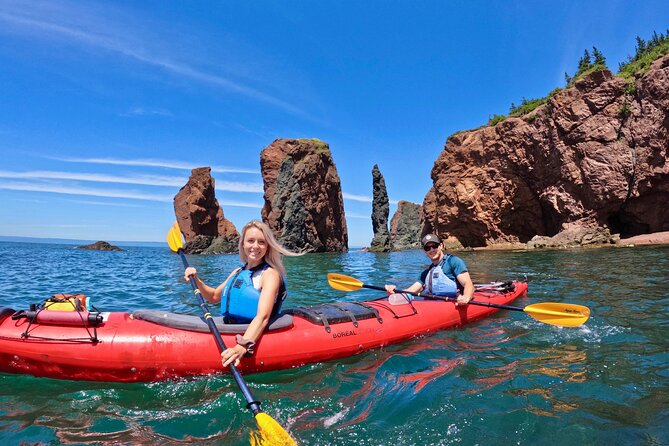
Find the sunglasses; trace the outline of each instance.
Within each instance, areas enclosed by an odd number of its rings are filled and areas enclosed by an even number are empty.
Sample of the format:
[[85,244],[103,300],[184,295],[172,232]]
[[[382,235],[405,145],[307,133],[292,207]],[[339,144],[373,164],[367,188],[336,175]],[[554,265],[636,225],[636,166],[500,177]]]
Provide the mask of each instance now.
[[430,244],[426,244],[423,248],[426,252],[430,251],[439,247],[439,244],[433,243],[428,243]]

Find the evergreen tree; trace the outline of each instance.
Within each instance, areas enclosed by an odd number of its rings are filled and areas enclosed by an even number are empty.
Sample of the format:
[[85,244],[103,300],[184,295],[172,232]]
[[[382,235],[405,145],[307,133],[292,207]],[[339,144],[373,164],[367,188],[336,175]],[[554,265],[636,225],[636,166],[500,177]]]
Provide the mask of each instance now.
[[631,60],[635,60],[639,59],[641,55],[645,53],[646,49],[646,44],[644,40],[640,37],[636,35],[636,53],[633,59]]
[[595,47],[593,46],[594,65],[599,65],[605,67],[606,65],[606,60],[602,53]]
[[576,76],[577,76],[588,70],[591,66],[591,56],[587,48],[584,52],[584,54],[579,61],[578,66],[578,68]]
[[566,71],[564,74],[565,80],[565,84],[568,85],[572,82],[572,78]]
[[651,41],[653,47],[657,46],[660,42],[660,39],[656,31],[654,31],[653,34]]

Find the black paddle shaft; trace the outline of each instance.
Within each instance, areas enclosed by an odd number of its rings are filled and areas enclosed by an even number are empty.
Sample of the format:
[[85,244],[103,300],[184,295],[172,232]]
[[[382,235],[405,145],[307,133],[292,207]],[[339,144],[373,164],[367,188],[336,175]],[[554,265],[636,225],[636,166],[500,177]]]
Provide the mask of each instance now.
[[[515,311],[524,311],[524,308],[506,305],[489,303],[476,301],[472,300],[468,304],[482,306]],[[411,294],[433,300],[454,301],[456,300],[456,298],[441,296],[434,295],[429,293],[414,293],[404,290],[395,291],[398,293],[404,293]],[[363,284],[362,287],[382,291],[386,291],[385,287],[380,287],[371,285]]]
[[[216,341],[218,348],[222,352],[227,348],[215,323],[206,302],[202,296],[196,284],[195,280],[191,275],[190,281],[195,294],[199,299],[204,318],[207,323],[210,330]],[[232,362],[228,367],[247,402],[247,407],[256,415],[263,411],[260,407],[260,402],[255,399],[238,369]],[[181,248],[177,251],[181,258],[185,268],[189,267],[188,262]]]

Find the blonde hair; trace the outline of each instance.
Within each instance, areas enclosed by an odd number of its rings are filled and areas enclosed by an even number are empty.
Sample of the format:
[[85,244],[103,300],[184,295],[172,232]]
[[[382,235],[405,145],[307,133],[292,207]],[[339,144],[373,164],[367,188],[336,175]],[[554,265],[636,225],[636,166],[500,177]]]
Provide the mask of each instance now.
[[256,220],[252,220],[243,227],[239,241],[239,255],[242,262],[246,264],[248,260],[243,248],[245,235],[248,229],[255,228],[262,232],[267,244],[267,250],[264,257],[264,261],[271,267],[276,270],[285,277],[286,273],[282,258],[283,255],[292,256],[299,256],[303,253],[295,253],[288,250],[279,243],[274,236],[272,231],[266,223]]

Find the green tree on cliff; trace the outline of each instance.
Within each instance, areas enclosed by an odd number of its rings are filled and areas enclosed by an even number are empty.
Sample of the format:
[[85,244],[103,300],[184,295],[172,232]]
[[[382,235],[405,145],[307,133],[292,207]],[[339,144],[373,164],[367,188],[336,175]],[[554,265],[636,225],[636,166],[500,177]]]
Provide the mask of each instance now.
[[593,45],[593,50],[594,66],[606,67],[606,60],[602,53],[595,47]]
[[565,72],[565,79],[567,87],[572,86],[576,80],[595,71],[608,68],[606,64],[606,60],[603,54],[594,46],[592,48],[592,53],[586,49],[584,51],[584,55],[579,59],[576,73],[572,76]]
[[646,41],[637,35],[636,39],[635,56],[629,56],[627,61],[619,64],[619,70],[618,75],[628,79],[637,75],[641,75],[645,74],[653,61],[669,53],[669,29],[666,34],[654,32],[650,40]]
[[[636,40],[635,56],[629,56],[627,62],[619,64],[618,76],[631,80],[632,87],[630,91],[634,89],[633,77],[645,74],[653,61],[669,53],[669,29],[666,34],[654,32],[651,38],[647,42],[637,35]],[[591,52],[585,48],[583,55],[578,61],[576,73],[572,76],[565,72],[565,82],[567,88],[573,86],[576,80],[597,70],[608,69],[605,56],[599,49],[593,46]],[[547,100],[562,89],[556,88],[550,92],[547,97],[529,100],[523,97],[520,105],[511,104],[509,116],[520,117],[531,112],[537,107],[549,101]],[[506,119],[508,116],[495,114],[489,117],[488,125],[494,125]],[[530,123],[537,116],[529,116],[526,120]]]

